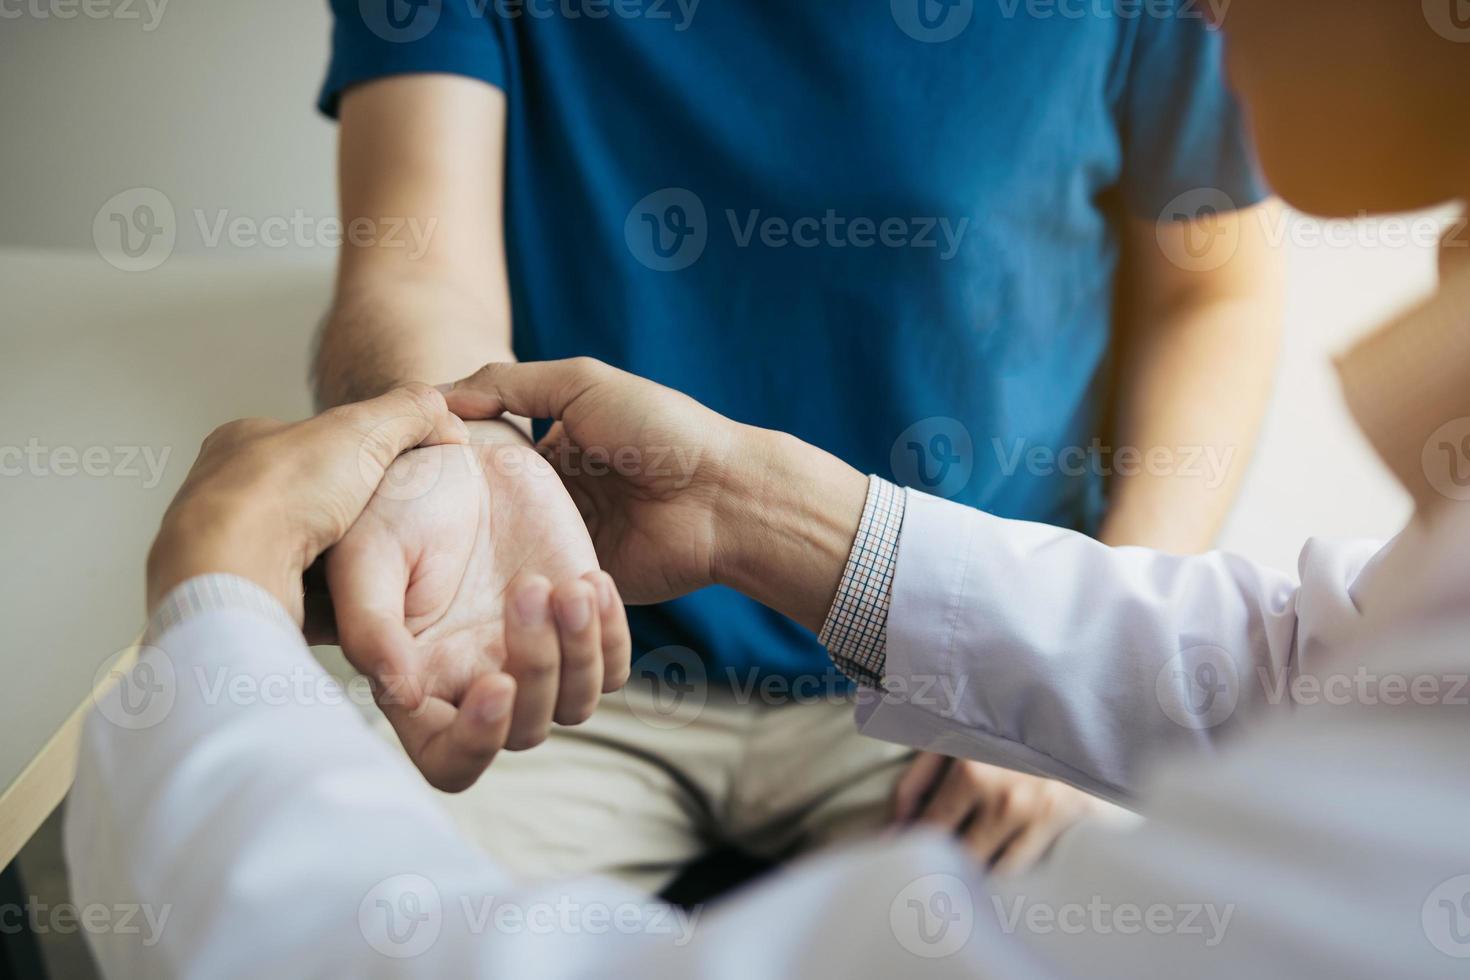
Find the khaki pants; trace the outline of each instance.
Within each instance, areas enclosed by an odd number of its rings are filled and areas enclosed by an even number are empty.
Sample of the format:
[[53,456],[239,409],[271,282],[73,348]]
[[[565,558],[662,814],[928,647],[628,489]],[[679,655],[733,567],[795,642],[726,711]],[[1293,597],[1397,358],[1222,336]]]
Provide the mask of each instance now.
[[[630,686],[604,697],[594,717],[580,727],[555,728],[546,742],[531,751],[500,754],[472,789],[440,797],[464,832],[502,865],[530,879],[604,873],[650,893],[659,892],[687,864],[717,844],[732,844],[771,859],[876,832],[887,822],[892,788],[913,752],[857,735],[851,699],[834,693],[780,702],[702,686],[676,705],[647,687]],[[397,744],[396,738],[384,721],[380,727]]]

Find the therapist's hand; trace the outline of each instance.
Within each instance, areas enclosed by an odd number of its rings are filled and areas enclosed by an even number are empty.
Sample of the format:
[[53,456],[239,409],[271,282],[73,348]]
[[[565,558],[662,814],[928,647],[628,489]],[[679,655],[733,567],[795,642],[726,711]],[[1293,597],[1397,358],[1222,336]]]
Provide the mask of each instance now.
[[495,418],[504,413],[557,420],[538,448],[556,468],[586,522],[601,561],[631,604],[667,600],[711,584],[728,584],[817,631],[831,604],[860,519],[868,485],[864,476],[832,456],[788,436],[735,423],[682,394],[589,358],[550,362],[490,364],[447,390],[449,408],[465,419]]
[[491,760],[445,738],[456,706],[482,677],[503,671],[516,681],[516,695],[506,749],[529,749],[544,740],[552,723],[575,725],[589,718],[601,694],[621,687],[629,671],[630,640],[624,611],[611,578],[600,569],[583,523],[553,469],[527,445],[475,444],[418,449],[401,457],[388,471],[375,497],[349,533],[328,555],[326,570],[343,653],[355,667],[377,680],[378,702],[415,763],[435,787],[453,792],[469,787]]
[[304,619],[302,574],[320,554],[343,537],[372,498],[384,473],[400,454],[416,446],[461,443],[468,439],[465,425],[447,411],[442,395],[426,385],[400,387],[372,400],[336,408],[301,422],[285,423],[269,419],[243,419],[223,425],[207,437],[189,474],[166,513],[147,560],[147,599],[150,612],[171,589],[195,575],[229,572],[247,578],[271,592],[299,623]]

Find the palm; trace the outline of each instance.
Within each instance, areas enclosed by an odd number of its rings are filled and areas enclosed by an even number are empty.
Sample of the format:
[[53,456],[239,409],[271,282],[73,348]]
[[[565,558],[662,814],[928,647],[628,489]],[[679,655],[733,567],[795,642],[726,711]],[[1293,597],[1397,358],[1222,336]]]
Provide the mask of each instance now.
[[398,613],[413,642],[408,681],[425,694],[455,703],[476,676],[506,666],[505,613],[507,587],[520,572],[533,571],[555,580],[577,577],[598,568],[595,553],[577,512],[554,473],[529,447],[502,446],[445,446],[417,450],[400,458],[390,469],[372,502],[329,558],[328,570],[347,657],[359,670],[374,671],[372,646],[350,644],[353,610],[370,610],[371,617],[391,616],[395,599],[401,604]]

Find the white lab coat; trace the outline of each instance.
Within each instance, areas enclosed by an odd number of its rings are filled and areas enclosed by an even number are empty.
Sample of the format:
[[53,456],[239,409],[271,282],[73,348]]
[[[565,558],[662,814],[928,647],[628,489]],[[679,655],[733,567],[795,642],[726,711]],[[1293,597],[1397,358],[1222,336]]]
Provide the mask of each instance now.
[[[272,699],[222,694],[221,677],[246,678],[234,690],[288,674],[322,678],[299,636],[252,611],[203,612],[169,631],[147,655],[155,688],[173,672],[171,701],[156,723],[140,728],[105,703],[88,723],[65,833],[75,901],[170,910],[155,939],[114,930],[88,933],[101,965],[112,976],[867,977],[1394,977],[1464,976],[1470,951],[1470,710],[1462,680],[1470,671],[1470,544],[1464,517],[1418,522],[1386,549],[1314,542],[1303,551],[1300,581],[1221,555],[1177,559],[1135,549],[1107,549],[1075,533],[1010,522],[913,494],[904,523],[889,631],[890,694],[869,694],[858,715],[864,731],[883,738],[1057,776],[1139,806],[1150,819],[1138,830],[1086,825],[1066,835],[1045,867],[1017,880],[989,882],[952,842],[919,834],[809,861],[690,919],[608,882],[515,883],[457,833],[415,772],[373,735],[354,708],[319,693]],[[1258,666],[1314,678],[1367,674],[1346,697],[1273,697],[1254,678]],[[1397,696],[1394,675],[1433,681],[1433,697]],[[1176,758],[1150,781],[1153,755]]]

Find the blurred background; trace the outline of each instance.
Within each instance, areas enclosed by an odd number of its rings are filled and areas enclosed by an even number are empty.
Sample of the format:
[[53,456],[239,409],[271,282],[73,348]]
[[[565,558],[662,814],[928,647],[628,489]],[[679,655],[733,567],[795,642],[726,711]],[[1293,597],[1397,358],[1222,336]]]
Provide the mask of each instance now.
[[[312,107],[326,64],[329,18],[324,0],[97,0],[18,0],[0,7],[0,94],[0,259],[0,346],[16,374],[0,418],[0,444],[21,444],[30,430],[18,406],[51,403],[68,377],[115,377],[124,392],[129,361],[94,357],[84,344],[47,346],[48,317],[58,317],[57,337],[85,317],[107,317],[108,329],[132,332],[146,361],[149,345],[184,343],[205,322],[259,338],[260,355],[232,363],[220,383],[220,407],[248,401],[252,386],[269,387],[305,412],[309,403],[301,366],[331,289],[335,128]],[[1365,447],[1342,409],[1329,357],[1361,331],[1422,295],[1434,283],[1434,242],[1445,215],[1426,214],[1329,225],[1291,214],[1275,230],[1290,269],[1283,374],[1263,440],[1222,545],[1258,560],[1289,569],[1308,535],[1384,537],[1396,531],[1408,512],[1407,501]],[[30,680],[40,688],[60,683],[55,631],[40,627],[67,613],[43,577],[21,576],[11,561],[2,614],[22,628],[7,631],[6,663],[39,662]],[[173,247],[162,262],[139,272],[103,260],[93,234],[119,194],[128,206],[161,200],[175,213]],[[39,899],[64,899],[54,818],[20,857],[27,889]],[[81,618],[100,620],[112,636],[141,618],[135,582],[126,582]],[[54,976],[86,976],[89,968],[77,936],[39,936]],[[47,529],[7,523],[6,549],[45,554]],[[45,732],[8,715],[2,739],[32,754]],[[154,492],[160,508],[193,456],[182,438],[165,480]],[[107,545],[140,553],[153,527],[118,528]],[[16,508],[15,491],[0,478],[4,509]],[[223,415],[190,422],[201,434],[225,419]],[[241,217],[258,235],[233,234],[230,224]],[[91,676],[93,655],[65,683]],[[32,376],[45,377],[50,390],[28,390]]]

